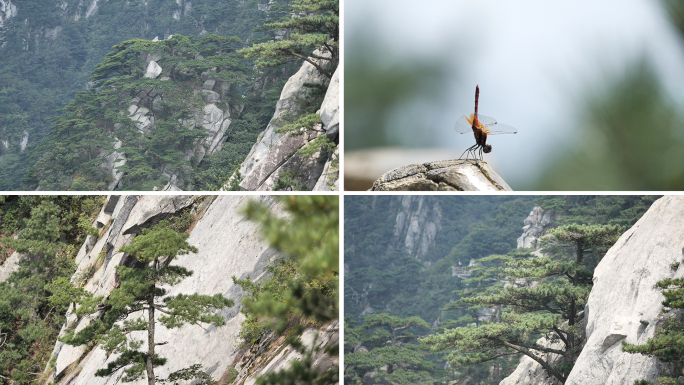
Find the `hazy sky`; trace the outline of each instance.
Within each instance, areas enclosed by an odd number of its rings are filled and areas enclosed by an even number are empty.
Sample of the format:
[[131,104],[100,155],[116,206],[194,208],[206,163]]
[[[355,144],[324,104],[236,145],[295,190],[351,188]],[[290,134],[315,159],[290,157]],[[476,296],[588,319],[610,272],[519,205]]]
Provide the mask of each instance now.
[[397,124],[411,125],[411,121],[429,121],[435,146],[453,148],[455,157],[474,142],[472,135],[459,135],[452,128],[459,116],[472,112],[476,83],[480,86],[480,112],[518,129],[518,134],[493,136],[489,140],[495,150],[484,157],[510,183],[531,181],[549,157],[577,141],[578,104],[589,92],[600,92],[605,85],[604,80],[617,75],[628,65],[644,55],[649,57],[672,97],[684,103],[684,93],[680,86],[684,81],[684,45],[671,25],[663,8],[658,1],[634,0],[553,2],[545,0],[520,0],[516,1],[472,0],[468,1],[440,0],[416,1],[394,0],[344,0],[345,53],[359,39],[360,31],[366,32],[362,39],[370,39],[368,25],[386,46],[396,53],[395,58],[382,58],[392,65],[392,60],[400,61],[402,56],[428,56],[454,67],[453,77],[446,80],[448,93],[439,105],[405,108],[411,117],[397,116]]

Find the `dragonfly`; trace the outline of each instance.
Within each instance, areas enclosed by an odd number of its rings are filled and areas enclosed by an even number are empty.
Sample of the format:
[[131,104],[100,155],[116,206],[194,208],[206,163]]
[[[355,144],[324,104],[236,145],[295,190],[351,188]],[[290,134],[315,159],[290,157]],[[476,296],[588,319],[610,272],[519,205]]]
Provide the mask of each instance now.
[[492,152],[492,146],[486,142],[489,135],[508,134],[517,134],[517,129],[507,125],[500,124],[493,118],[478,114],[479,85],[476,85],[475,102],[475,110],[474,114],[461,116],[456,123],[454,128],[456,132],[463,134],[472,132],[475,138],[476,144],[466,149],[459,159],[462,159],[465,154],[472,155],[476,159],[482,159],[482,154]]

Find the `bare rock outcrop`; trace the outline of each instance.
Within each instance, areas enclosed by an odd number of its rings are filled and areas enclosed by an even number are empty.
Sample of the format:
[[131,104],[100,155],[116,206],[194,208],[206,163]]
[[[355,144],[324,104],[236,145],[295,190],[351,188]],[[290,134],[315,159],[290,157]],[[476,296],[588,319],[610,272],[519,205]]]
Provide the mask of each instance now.
[[552,210],[546,210],[538,206],[535,206],[529,215],[524,221],[523,233],[517,240],[517,248],[530,248],[537,249],[539,238],[541,238],[549,228],[553,227],[553,222],[561,216]]
[[587,324],[586,328],[587,342],[567,380],[565,385],[606,385],[633,384],[635,380],[643,379],[653,381],[664,374],[662,365],[657,359],[638,354],[628,354],[621,349],[621,341],[636,344],[644,344],[663,323],[665,316],[661,302],[664,298],[660,291],[653,287],[656,282],[668,278],[684,278],[684,265],[674,269],[671,265],[682,260],[682,238],[684,234],[684,196],[665,196],[655,202],[643,216],[632,228],[625,232],[599,263],[594,273],[594,284],[587,303]]
[[[175,263],[195,272],[192,276],[169,288],[169,296],[181,293],[221,294],[235,301],[236,305],[221,312],[226,320],[226,325],[218,328],[212,326],[204,328],[189,324],[177,329],[157,328],[156,339],[169,342],[159,346],[158,353],[168,359],[166,364],[155,369],[156,375],[164,379],[171,372],[200,363],[204,372],[210,374],[217,381],[228,376],[233,366],[237,367],[239,377],[247,384],[254,384],[256,375],[287,366],[298,354],[284,345],[284,339],[277,336],[264,337],[259,346],[240,347],[240,326],[245,317],[240,311],[243,290],[232,282],[231,276],[255,281],[267,275],[266,267],[279,256],[259,236],[259,224],[245,220],[240,210],[248,200],[257,200],[272,207],[278,213],[280,208],[271,197],[226,195],[222,196],[192,196],[166,195],[144,196],[131,195],[127,196],[111,196],[93,224],[101,229],[99,236],[87,239],[76,257],[78,268],[72,282],[84,282],[85,289],[97,295],[107,296],[117,285],[115,267],[127,263],[128,256],[118,251],[122,245],[128,244],[143,228],[182,211],[194,215],[188,242],[198,248],[198,252],[178,257]],[[116,357],[108,356],[98,345],[89,350],[82,346],[76,347],[57,341],[53,353],[52,364],[45,368],[51,379],[62,385],[111,385],[119,383],[122,372],[117,372],[108,377],[96,377],[94,373]],[[339,334],[335,323],[319,329],[308,329],[302,341],[312,343],[314,335],[318,335],[317,344],[327,346],[336,343]],[[88,315],[79,319],[70,311],[61,333],[65,333],[67,325],[77,325],[78,330],[90,322]],[[137,380],[133,385],[144,385],[147,380]]]
[[510,187],[486,162],[477,160],[446,160],[405,166],[387,172],[376,181],[370,191],[512,191]]
[[[337,154],[324,151],[317,151],[308,158],[296,151],[303,148],[321,135],[327,135],[331,141],[337,143],[339,139],[339,74],[336,70],[331,80],[320,74],[312,64],[305,61],[299,71],[288,80],[283,89],[274,114],[266,129],[262,132],[241,166],[239,171],[242,178],[240,185],[243,189],[251,191],[267,191],[275,188],[281,175],[286,175],[308,190],[318,189],[329,190],[337,186],[338,173],[336,165]],[[317,125],[310,131],[303,129],[299,132],[281,133],[275,131],[285,124],[283,117],[297,112],[299,108],[297,103],[298,99],[305,98],[309,92],[305,86],[306,83],[328,85],[328,90],[318,113],[321,117],[322,123]]]
[[434,245],[437,233],[442,227],[442,210],[437,200],[429,196],[407,195],[396,198],[400,199],[401,207],[396,217],[393,236],[398,239],[398,243],[403,244],[405,251],[411,256],[417,259],[421,260]]

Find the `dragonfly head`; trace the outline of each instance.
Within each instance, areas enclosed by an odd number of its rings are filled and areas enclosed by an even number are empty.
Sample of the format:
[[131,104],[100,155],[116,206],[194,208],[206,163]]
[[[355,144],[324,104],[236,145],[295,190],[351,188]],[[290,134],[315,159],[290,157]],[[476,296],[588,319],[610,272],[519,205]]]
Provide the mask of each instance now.
[[492,150],[492,146],[488,144],[484,144],[486,145],[482,146],[484,154],[485,153],[490,153]]

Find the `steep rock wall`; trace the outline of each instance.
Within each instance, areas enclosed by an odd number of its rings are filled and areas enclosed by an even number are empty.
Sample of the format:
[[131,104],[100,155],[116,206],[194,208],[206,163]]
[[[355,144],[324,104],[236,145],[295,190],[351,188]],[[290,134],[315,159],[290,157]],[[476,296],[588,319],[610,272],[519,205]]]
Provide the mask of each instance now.
[[420,260],[426,255],[430,247],[434,246],[435,238],[442,225],[441,221],[442,217],[442,210],[437,200],[429,196],[407,195],[399,197],[401,203],[401,207],[396,217],[394,229],[394,237],[398,240],[397,244],[402,244],[406,252],[411,256]]
[[[323,154],[319,152],[307,159],[295,151],[322,135],[327,135],[330,140],[337,143],[339,134],[339,75],[337,70],[330,81],[324,76],[320,74],[313,65],[305,61],[299,71],[288,80],[282,91],[273,116],[266,128],[258,137],[256,142],[241,165],[239,172],[243,179],[240,184],[243,189],[251,191],[267,191],[273,189],[281,172],[288,170],[295,171],[295,179],[303,184],[307,190],[337,190],[338,171],[337,162],[339,154]],[[275,131],[284,125],[283,116],[298,111],[297,99],[306,97],[307,92],[304,83],[328,85],[328,90],[318,113],[323,123],[314,127],[313,131],[295,135],[279,133]]]
[[[164,378],[171,372],[199,363],[216,381],[227,375],[229,365],[240,365],[240,374],[246,383],[253,383],[257,374],[283,367],[298,355],[282,345],[283,341],[275,336],[267,336],[262,343],[271,355],[262,355],[263,350],[254,356],[260,360],[243,361],[252,346],[240,349],[238,336],[244,315],[240,312],[243,290],[232,282],[231,277],[258,279],[264,276],[266,266],[279,256],[258,238],[258,225],[245,219],[238,211],[249,200],[255,199],[270,206],[278,213],[279,208],[273,199],[267,197],[230,195],[214,197],[174,196],[111,196],[94,224],[102,230],[99,237],[91,237],[85,241],[76,259],[78,269],[72,280],[77,283],[94,265],[97,269],[84,287],[96,295],[107,295],[116,287],[115,266],[126,263],[128,257],[118,251],[121,246],[128,244],[142,229],[182,210],[188,210],[194,217],[188,242],[199,249],[198,253],[179,256],[175,264],[191,269],[195,273],[169,289],[169,296],[181,293],[221,294],[234,300],[236,305],[221,312],[227,321],[225,326],[217,328],[210,326],[205,329],[194,325],[186,325],[177,329],[168,330],[162,327],[157,328],[156,339],[169,344],[159,346],[158,354],[168,359],[167,364],[154,370],[157,376]],[[122,370],[107,378],[95,377],[95,372],[113,359],[97,346],[88,352],[84,348],[66,345],[58,341],[53,352],[53,364],[46,369],[59,384],[67,385],[94,384],[99,385],[119,383]],[[337,327],[334,323],[320,330],[311,329],[307,333],[311,336],[320,334],[319,344],[328,344],[337,339]],[[71,312],[67,317],[67,323],[82,328],[90,321],[87,316],[79,320]],[[131,384],[146,384],[145,379]]]
[[660,291],[653,287],[656,282],[668,278],[684,278],[684,265],[674,269],[669,265],[682,261],[684,226],[684,196],[665,196],[655,202],[637,223],[623,234],[598,265],[594,273],[594,284],[587,303],[587,342],[567,380],[566,385],[583,385],[604,384],[609,385],[630,384],[639,379],[653,381],[662,374],[664,368],[655,358],[623,352],[621,346],[622,340],[634,344],[644,344],[662,324],[667,315],[662,313],[663,308],[661,303],[664,298]]

